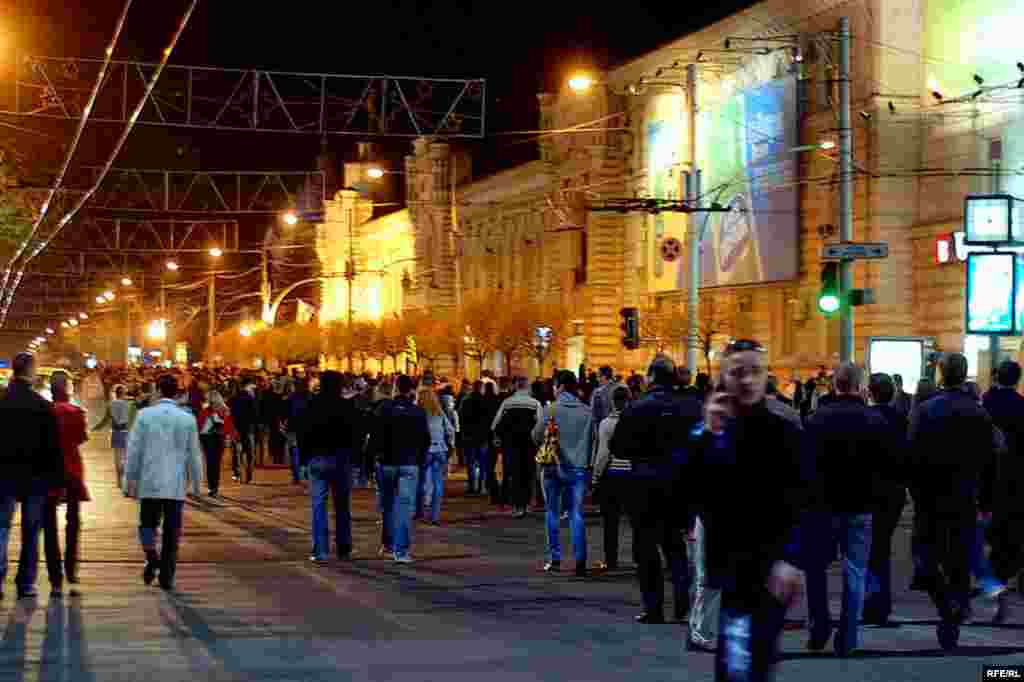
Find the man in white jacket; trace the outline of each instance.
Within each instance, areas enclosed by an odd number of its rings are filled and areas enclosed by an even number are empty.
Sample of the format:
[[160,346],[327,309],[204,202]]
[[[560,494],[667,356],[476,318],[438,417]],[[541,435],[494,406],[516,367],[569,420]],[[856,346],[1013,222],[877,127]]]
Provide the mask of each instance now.
[[[128,457],[125,474],[127,494],[140,500],[140,521],[139,536],[146,558],[143,580],[148,586],[159,575],[160,586],[165,590],[173,589],[176,562],[187,483],[191,483],[194,495],[198,498],[203,477],[203,466],[196,419],[175,403],[178,392],[177,380],[170,374],[159,379],[158,389],[162,400],[140,412],[130,433],[128,444]],[[162,546],[159,556],[156,550],[156,533],[162,519]]]

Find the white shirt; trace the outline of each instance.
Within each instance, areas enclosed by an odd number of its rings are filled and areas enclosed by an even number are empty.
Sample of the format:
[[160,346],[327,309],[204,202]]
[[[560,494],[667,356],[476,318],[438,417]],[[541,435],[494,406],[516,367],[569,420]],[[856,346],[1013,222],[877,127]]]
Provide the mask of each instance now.
[[203,478],[203,466],[196,419],[189,413],[184,411],[172,400],[162,399],[155,405],[140,411],[129,436],[125,479],[127,484],[136,484],[136,496],[140,499],[163,499],[184,500],[186,495],[186,483],[190,481],[195,495],[199,496],[200,482]]

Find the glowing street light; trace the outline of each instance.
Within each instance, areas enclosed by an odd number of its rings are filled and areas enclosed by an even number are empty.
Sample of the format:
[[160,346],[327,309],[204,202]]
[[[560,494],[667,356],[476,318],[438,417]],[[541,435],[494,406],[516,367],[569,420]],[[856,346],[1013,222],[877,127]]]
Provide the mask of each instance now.
[[580,73],[574,76],[569,80],[568,84],[573,91],[577,93],[583,93],[589,90],[594,84],[594,80],[590,75]]
[[209,250],[210,257],[218,258],[223,255],[223,251],[218,247],[214,247]]
[[96,297],[96,302],[101,305],[105,304],[107,302],[105,298],[101,295]]
[[55,330],[49,327],[45,330],[48,335],[52,335],[55,334]]
[[109,302],[114,300],[115,298],[115,294],[111,291],[106,291],[103,295],[104,299]]
[[78,324],[78,320],[72,318],[68,320],[68,324],[72,327],[77,327],[79,323]]
[[173,271],[177,271],[179,268],[179,266],[175,261],[171,260],[166,263],[166,266],[168,270]]
[[64,321],[61,323],[61,327],[63,328],[67,328],[70,326],[68,321]]
[[147,330],[147,336],[152,339],[157,340],[162,340],[166,338],[166,321],[163,319],[158,319],[150,323]]
[[80,319],[85,320],[87,320],[89,318],[88,314],[84,312],[80,312],[79,315]]
[[822,142],[818,145],[820,149],[824,150],[828,150],[835,149],[836,145],[835,141],[827,140]]
[[282,218],[285,223],[290,226],[295,226],[299,221],[298,215],[294,211],[290,210],[283,214]]
[[132,285],[132,281],[129,277],[126,277],[122,278],[121,283],[124,286],[130,286]]
[[244,337],[248,337],[252,335],[252,328],[246,324],[241,327],[239,331],[240,335]]
[[367,175],[372,179],[378,179],[382,178],[385,174],[384,170],[378,167],[372,167],[367,170]]

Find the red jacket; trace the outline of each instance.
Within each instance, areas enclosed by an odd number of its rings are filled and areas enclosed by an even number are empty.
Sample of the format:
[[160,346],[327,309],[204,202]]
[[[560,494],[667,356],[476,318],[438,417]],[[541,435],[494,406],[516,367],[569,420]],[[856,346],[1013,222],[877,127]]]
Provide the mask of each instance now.
[[86,420],[84,410],[66,401],[52,403],[58,426],[58,438],[63,456],[64,468],[64,484],[59,488],[51,491],[51,496],[58,497],[63,500],[72,495],[82,501],[90,501],[90,497],[84,481],[84,469],[81,454],[79,449],[80,445],[88,441]]
[[230,410],[226,407],[219,410],[215,410],[207,405],[201,412],[198,419],[198,426],[200,435],[203,435],[203,431],[209,417],[214,414],[219,414],[224,421],[223,433],[226,439],[233,440],[237,439],[238,435],[231,416]]

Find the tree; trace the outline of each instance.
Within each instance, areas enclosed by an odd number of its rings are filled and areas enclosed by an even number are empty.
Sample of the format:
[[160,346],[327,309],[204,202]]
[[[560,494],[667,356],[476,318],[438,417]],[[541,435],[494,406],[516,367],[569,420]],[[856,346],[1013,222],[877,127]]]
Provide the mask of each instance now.
[[480,371],[483,372],[483,363],[488,355],[498,350],[497,345],[499,333],[498,321],[502,311],[496,309],[493,297],[493,292],[473,292],[467,295],[462,310],[461,322],[463,326],[465,340],[463,352],[466,357],[478,361]]
[[[361,368],[363,372],[367,371],[367,359],[371,357],[382,360],[384,356],[381,352],[377,342],[378,335],[377,327],[374,323],[366,321],[355,321],[352,326],[352,346],[354,354],[360,355],[362,365]],[[350,366],[350,372],[354,370]]]
[[640,328],[641,338],[650,339],[649,343],[654,345],[656,352],[661,353],[669,351],[677,344],[684,342],[687,336],[687,320],[682,307],[669,301],[667,307],[648,306],[640,315]]
[[711,354],[716,340],[723,336],[732,335],[734,328],[734,320],[728,313],[724,304],[718,296],[714,296],[704,293],[701,298],[699,313],[699,329],[698,346],[703,354],[707,373],[711,375]]
[[496,318],[494,342],[495,349],[501,352],[504,358],[506,375],[512,375],[512,360],[515,355],[531,345],[536,336],[537,322],[535,311],[535,305],[530,302],[527,293],[519,290],[503,292],[497,301],[492,301],[492,313]]
[[376,330],[376,343],[382,355],[392,359],[392,366],[395,373],[399,373],[398,364],[399,357],[408,351],[408,340],[407,327],[396,313],[395,315],[384,318]]
[[414,340],[417,361],[422,360],[428,361],[432,369],[436,368],[436,362],[438,357],[450,351],[451,347],[451,336],[458,336],[456,327],[453,323],[454,316],[448,311],[436,311],[414,310],[408,312],[403,316],[408,334]]

